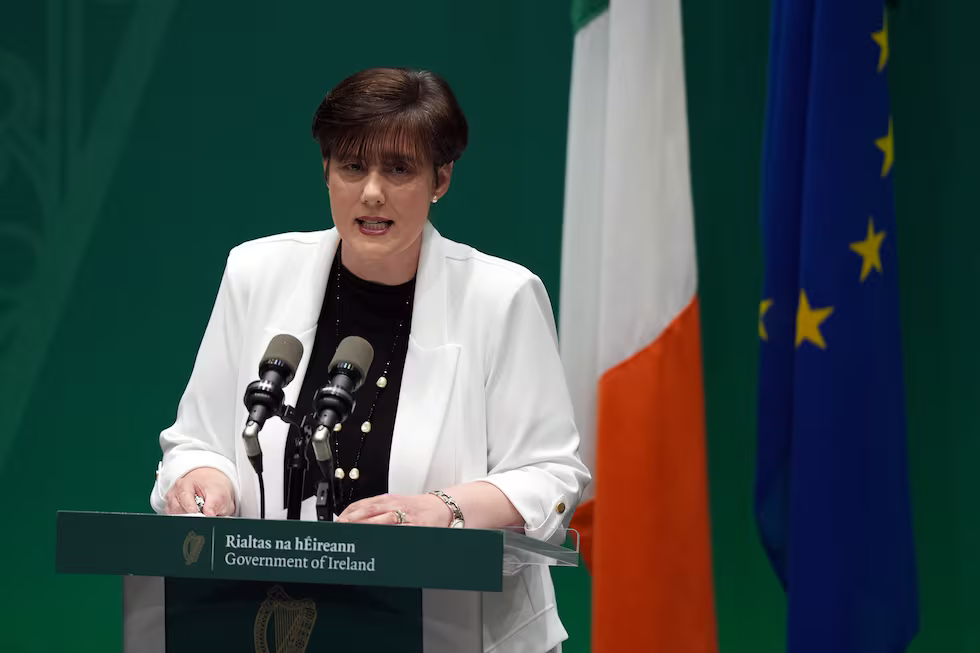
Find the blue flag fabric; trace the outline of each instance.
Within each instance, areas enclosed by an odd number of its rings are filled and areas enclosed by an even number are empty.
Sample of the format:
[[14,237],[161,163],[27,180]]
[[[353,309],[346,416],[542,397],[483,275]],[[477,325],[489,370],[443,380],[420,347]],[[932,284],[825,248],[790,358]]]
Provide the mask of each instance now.
[[905,650],[918,629],[918,604],[906,445],[896,233],[892,194],[893,134],[887,87],[888,54],[887,25],[883,0],[773,0],[767,121],[764,153],[762,219],[765,277],[759,317],[760,355],[756,513],[761,539],[788,598],[787,648],[790,653],[895,653]]

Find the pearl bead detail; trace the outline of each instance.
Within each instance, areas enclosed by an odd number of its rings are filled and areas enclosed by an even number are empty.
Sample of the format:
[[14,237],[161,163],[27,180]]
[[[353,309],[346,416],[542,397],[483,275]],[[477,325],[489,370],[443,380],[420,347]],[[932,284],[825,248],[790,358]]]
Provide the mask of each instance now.
[[366,421],[361,425],[361,429],[362,433],[369,433],[371,430],[371,425],[370,421]]
[[345,476],[344,470],[341,468],[337,468],[335,472],[335,477],[338,479],[343,479]]
[[358,468],[355,467],[350,470],[349,476],[351,480],[357,480],[359,477],[359,472]]
[[377,380],[376,384],[378,388],[385,388],[387,384],[387,380],[386,377],[382,376]]

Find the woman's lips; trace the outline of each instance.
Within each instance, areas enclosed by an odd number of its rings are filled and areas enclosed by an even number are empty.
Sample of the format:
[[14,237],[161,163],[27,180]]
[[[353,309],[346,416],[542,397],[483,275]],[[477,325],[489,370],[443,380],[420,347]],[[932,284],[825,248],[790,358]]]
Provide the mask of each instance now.
[[358,218],[356,221],[361,233],[370,236],[376,236],[383,235],[388,232],[393,223],[392,221],[380,218]]

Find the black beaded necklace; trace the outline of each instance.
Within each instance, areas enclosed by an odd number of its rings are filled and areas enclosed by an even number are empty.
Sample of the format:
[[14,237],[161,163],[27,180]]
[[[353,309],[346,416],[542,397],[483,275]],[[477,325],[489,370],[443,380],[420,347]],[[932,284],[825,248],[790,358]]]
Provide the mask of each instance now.
[[[365,420],[360,427],[360,440],[354,461],[348,471],[344,470],[341,461],[339,447],[339,434],[333,438],[336,465],[335,478],[342,481],[345,477],[350,479],[348,494],[346,504],[350,503],[353,495],[354,485],[360,478],[361,472],[358,466],[360,461],[367,435],[371,432],[371,420],[380,398],[388,384],[387,376],[403,330],[406,318],[410,315],[414,296],[414,290],[405,301],[405,315],[399,319],[395,326],[395,333],[391,349],[385,361],[381,374],[374,384],[376,388],[374,398]],[[341,289],[342,285],[341,262],[337,266],[335,305],[335,334],[337,342],[340,342],[341,306],[342,306]],[[342,424],[337,424],[334,431],[337,435],[342,431]],[[342,243],[338,247],[336,255],[339,263]]]

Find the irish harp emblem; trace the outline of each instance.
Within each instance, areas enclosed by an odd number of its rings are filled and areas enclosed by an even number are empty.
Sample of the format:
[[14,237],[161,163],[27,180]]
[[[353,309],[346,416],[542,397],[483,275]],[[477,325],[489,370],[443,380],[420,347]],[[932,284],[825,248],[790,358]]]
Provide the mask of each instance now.
[[[280,586],[276,585],[269,590],[267,598],[261,605],[256,616],[254,628],[255,653],[305,653],[317,615],[315,602],[309,599],[295,600],[288,596]],[[270,650],[269,641],[275,644]],[[270,634],[270,620],[272,625]]]
[[197,562],[206,540],[205,536],[196,534],[193,530],[186,535],[183,545],[183,555],[186,565],[190,565]]

